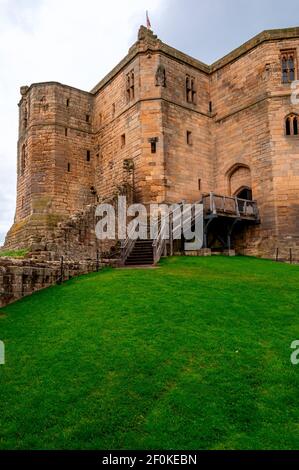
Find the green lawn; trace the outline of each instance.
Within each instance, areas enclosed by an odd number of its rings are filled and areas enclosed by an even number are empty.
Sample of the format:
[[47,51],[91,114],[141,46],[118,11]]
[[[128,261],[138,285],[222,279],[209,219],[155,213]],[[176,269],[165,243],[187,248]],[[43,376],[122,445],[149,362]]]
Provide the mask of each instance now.
[[48,289],[0,310],[0,338],[6,344],[6,366],[0,366],[0,449],[299,449],[299,367],[290,363],[291,342],[299,338],[299,267],[248,258],[213,257],[209,258],[174,258],[163,261],[160,268],[151,270],[107,270],[71,280],[63,285]]

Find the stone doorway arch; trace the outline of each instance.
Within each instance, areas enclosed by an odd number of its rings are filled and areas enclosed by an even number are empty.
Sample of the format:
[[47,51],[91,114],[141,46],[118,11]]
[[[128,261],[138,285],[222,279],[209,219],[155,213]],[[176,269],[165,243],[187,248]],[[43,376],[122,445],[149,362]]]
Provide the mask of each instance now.
[[252,188],[248,186],[242,186],[235,192],[234,196],[235,196],[241,199],[245,199],[251,201],[249,200],[253,200],[252,193]]
[[[235,196],[242,197],[239,195],[246,195],[246,190],[248,195],[252,200],[252,183],[251,170],[249,166],[245,164],[241,163],[237,163],[230,168],[227,173],[228,189],[228,194],[231,196]],[[245,196],[244,199],[248,199]]]

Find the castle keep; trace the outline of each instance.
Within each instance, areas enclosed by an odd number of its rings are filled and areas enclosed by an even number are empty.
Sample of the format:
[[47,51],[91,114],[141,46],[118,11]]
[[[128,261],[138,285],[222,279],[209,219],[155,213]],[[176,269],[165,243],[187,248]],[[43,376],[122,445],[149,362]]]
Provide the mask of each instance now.
[[[65,225],[76,230],[78,243],[95,247],[92,209],[97,202],[111,199],[117,194],[127,194],[136,202],[176,203],[183,200],[189,202],[208,201],[207,214],[227,209],[234,200],[242,213],[246,200],[254,216],[242,222],[237,216],[235,226],[230,222],[228,208],[224,223],[210,219],[206,227],[206,247],[215,248],[225,244],[227,232],[231,233],[233,246],[239,253],[274,258],[277,249],[286,257],[290,249],[299,257],[299,161],[298,106],[291,103],[291,84],[298,76],[299,28],[265,31],[215,63],[209,66],[163,43],[148,29],[140,27],[137,41],[130,49],[128,54],[90,93],[54,82],[41,83],[21,88],[19,119],[17,203],[15,221],[4,242],[7,248],[34,247],[43,251],[64,238],[59,231]],[[256,201],[256,206],[250,205],[251,200]]]

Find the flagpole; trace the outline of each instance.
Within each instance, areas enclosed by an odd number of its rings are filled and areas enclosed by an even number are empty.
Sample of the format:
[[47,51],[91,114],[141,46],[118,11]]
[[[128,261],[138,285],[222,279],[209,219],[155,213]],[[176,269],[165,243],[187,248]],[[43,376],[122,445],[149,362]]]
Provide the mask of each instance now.
[[148,10],[146,10],[146,25],[148,30],[151,30],[151,25],[148,13]]

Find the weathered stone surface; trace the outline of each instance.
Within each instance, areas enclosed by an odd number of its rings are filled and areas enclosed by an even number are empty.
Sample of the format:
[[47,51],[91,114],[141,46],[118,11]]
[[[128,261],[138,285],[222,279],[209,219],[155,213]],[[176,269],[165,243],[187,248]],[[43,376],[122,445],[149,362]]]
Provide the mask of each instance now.
[[185,256],[195,256],[204,257],[211,256],[211,249],[207,248],[203,248],[205,249],[191,251],[187,251],[185,252]]
[[[285,136],[285,117],[297,108],[290,101],[291,87],[281,83],[281,51],[288,49],[299,50],[299,28],[263,32],[210,67],[164,44],[146,28],[141,27],[137,42],[131,47],[127,56],[89,93],[54,82],[36,84],[21,89],[19,138],[18,145],[18,191],[15,223],[6,238],[6,248],[28,247],[44,259],[55,259],[63,254],[70,259],[93,258],[99,246],[94,234],[94,217],[91,208],[100,200],[111,199],[125,187],[133,195],[136,202],[192,202],[200,200],[203,193],[210,192],[226,195],[236,195],[241,188],[251,188],[260,210],[261,224],[241,231],[235,230],[234,246],[238,253],[274,258],[278,247],[282,257],[288,257],[289,250],[293,249],[293,256],[299,258],[299,170],[298,137]],[[194,103],[186,100],[186,76],[194,80],[196,93]],[[152,141],[156,142],[156,152],[152,153]],[[129,171],[127,161],[134,162]]]
[[34,292],[58,283],[63,282],[73,277],[95,271],[106,265],[110,264],[109,260],[101,261],[98,265],[95,260],[76,262],[66,261],[61,266],[61,262],[50,262],[25,259],[20,260],[9,258],[0,258],[0,308]]

